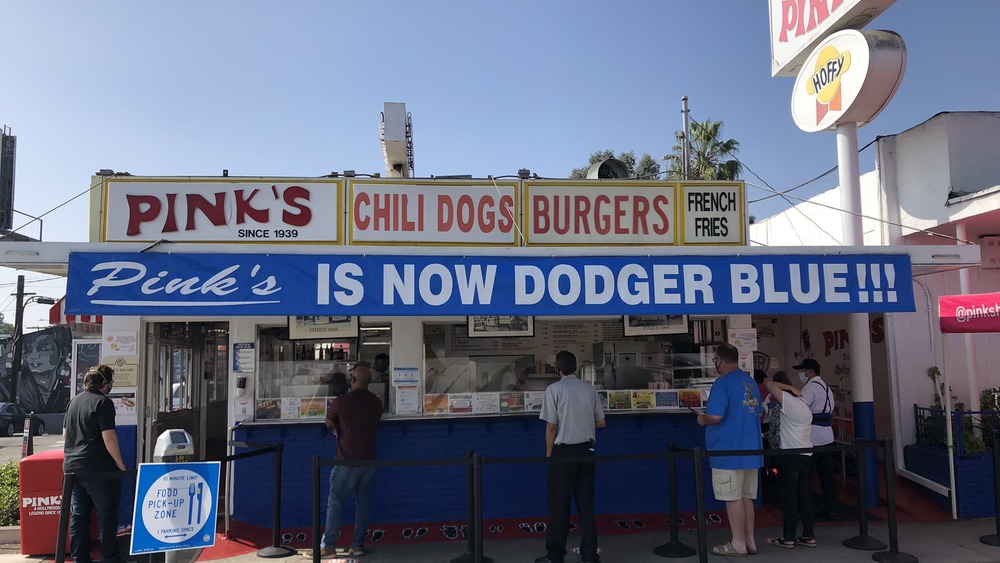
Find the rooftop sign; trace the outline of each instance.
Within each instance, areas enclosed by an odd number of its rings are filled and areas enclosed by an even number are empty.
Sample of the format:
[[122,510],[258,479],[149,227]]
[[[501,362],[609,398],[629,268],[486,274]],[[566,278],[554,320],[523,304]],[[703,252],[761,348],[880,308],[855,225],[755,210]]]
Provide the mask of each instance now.
[[772,77],[793,77],[797,75],[807,56],[828,34],[844,29],[861,29],[895,2],[895,0],[769,0],[769,10],[772,68]]
[[888,31],[844,30],[831,35],[810,54],[795,83],[791,100],[792,117],[799,128],[807,132],[814,132],[834,129],[837,125],[847,123],[866,124],[876,117],[894,96],[902,80],[906,64],[906,50],[900,35]]

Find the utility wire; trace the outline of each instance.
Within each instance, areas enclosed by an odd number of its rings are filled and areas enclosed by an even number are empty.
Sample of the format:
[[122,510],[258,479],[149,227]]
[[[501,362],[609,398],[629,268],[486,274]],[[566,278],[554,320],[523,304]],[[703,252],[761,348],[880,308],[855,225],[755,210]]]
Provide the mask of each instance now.
[[50,214],[64,206],[89,193],[101,184],[103,180],[99,180],[98,182],[93,184],[87,189],[73,197],[41,214],[36,217],[31,218],[31,220],[17,228],[12,230],[12,232],[17,232],[35,222],[40,220],[47,215]]

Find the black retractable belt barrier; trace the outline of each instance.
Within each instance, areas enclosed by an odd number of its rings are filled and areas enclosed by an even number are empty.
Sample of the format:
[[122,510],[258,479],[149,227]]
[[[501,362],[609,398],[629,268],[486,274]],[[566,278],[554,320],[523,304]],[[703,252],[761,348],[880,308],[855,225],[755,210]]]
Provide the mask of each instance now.
[[866,456],[864,451],[865,443],[857,439],[853,444],[857,463],[858,509],[859,535],[841,541],[843,546],[857,550],[876,551],[886,549],[885,543],[869,536],[867,506],[867,495],[865,479],[866,471]]
[[884,440],[884,455],[888,517],[888,528],[890,543],[890,551],[883,551],[872,554],[872,559],[879,562],[898,563],[918,563],[918,558],[913,555],[898,551],[898,535],[896,515],[895,488],[895,474],[894,455],[891,440]]
[[313,456],[312,479],[312,559],[313,563],[320,563],[320,553],[321,549],[320,544],[321,540],[320,529],[320,456]]
[[705,450],[697,446],[694,450],[694,463],[696,498],[696,511],[698,538],[698,551],[700,563],[707,563],[708,559],[707,532],[706,530],[705,513],[704,482],[702,468],[705,455]]
[[[70,508],[72,492],[75,481],[75,475],[71,473],[69,474],[64,474],[59,523],[56,532],[56,544],[55,563],[64,563],[66,550],[65,539],[70,517]],[[137,470],[118,471],[113,471],[88,475],[88,479],[114,479],[119,480],[125,477],[136,476]]]
[[994,480],[995,512],[996,533],[979,537],[981,543],[988,545],[1000,547],[1000,426],[1000,421],[995,415],[992,433],[993,460]]
[[227,464],[232,461],[264,454],[274,451],[275,455],[274,478],[274,488],[272,514],[272,545],[257,551],[257,556],[264,558],[280,558],[297,554],[297,550],[289,547],[280,545],[280,531],[281,527],[280,520],[281,503],[282,459],[283,444],[279,443],[273,444],[255,444],[243,442],[229,442],[230,446],[253,448],[253,450],[227,456],[223,459]]
[[55,559],[56,563],[63,563],[65,560],[66,544],[65,546],[66,531],[69,520],[69,510],[71,495],[75,477],[72,473],[63,476],[63,485],[61,501],[60,515],[56,539],[56,548]]
[[671,538],[669,542],[654,548],[654,554],[663,557],[682,558],[691,556],[697,553],[695,549],[680,542],[679,537],[677,486],[675,445],[671,443],[668,447],[668,476],[670,503]]
[[[467,514],[466,553],[452,559],[450,563],[492,562],[490,558],[483,556],[482,535],[482,515],[481,480],[482,458],[475,455],[472,449],[466,451],[467,469],[466,473],[467,485]],[[477,484],[477,458],[478,460],[478,487]]]
[[482,483],[483,457],[477,454],[473,457],[474,489],[474,502],[476,509],[474,514],[473,527],[469,532],[474,537],[475,549],[475,563],[492,563],[492,559],[484,556],[483,551],[483,529],[482,506]]

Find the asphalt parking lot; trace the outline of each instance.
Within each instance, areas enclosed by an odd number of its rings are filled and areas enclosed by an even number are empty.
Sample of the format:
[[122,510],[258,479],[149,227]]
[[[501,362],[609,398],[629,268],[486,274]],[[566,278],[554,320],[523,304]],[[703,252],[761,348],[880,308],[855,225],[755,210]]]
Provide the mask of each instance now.
[[[0,437],[0,464],[4,464],[10,461],[21,459],[23,438],[23,433],[19,432],[10,437],[6,436]],[[46,433],[45,435],[33,437],[34,451],[35,453],[63,447],[63,436],[60,434],[52,434]]]

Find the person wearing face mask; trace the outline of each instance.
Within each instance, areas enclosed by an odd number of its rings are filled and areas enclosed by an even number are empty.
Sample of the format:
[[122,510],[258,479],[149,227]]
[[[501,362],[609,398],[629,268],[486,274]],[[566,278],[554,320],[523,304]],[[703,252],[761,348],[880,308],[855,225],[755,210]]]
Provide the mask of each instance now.
[[[834,442],[832,423],[834,404],[834,396],[829,386],[820,376],[821,366],[816,360],[809,358],[794,366],[802,383],[802,399],[808,404],[813,415],[811,430],[811,439],[814,447],[827,446]],[[834,464],[834,452],[818,452],[813,455],[812,465],[819,474],[822,493],[822,503],[816,514],[817,519],[832,520],[837,519],[837,495]]]
[[103,478],[94,474],[126,470],[120,451],[115,425],[115,406],[107,396],[113,385],[113,369],[106,365],[100,365],[90,369],[84,377],[85,390],[72,400],[65,415],[64,442],[64,474],[75,474],[71,496],[70,551],[75,563],[91,563],[90,519],[92,510],[96,509],[102,558],[103,563],[119,563],[123,561],[117,537],[121,488],[121,481],[116,478]]

